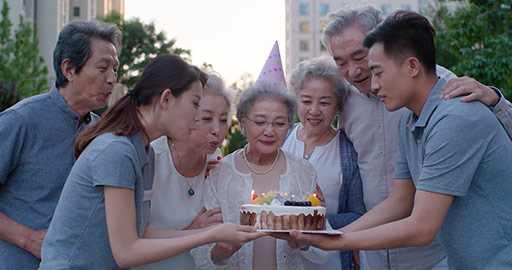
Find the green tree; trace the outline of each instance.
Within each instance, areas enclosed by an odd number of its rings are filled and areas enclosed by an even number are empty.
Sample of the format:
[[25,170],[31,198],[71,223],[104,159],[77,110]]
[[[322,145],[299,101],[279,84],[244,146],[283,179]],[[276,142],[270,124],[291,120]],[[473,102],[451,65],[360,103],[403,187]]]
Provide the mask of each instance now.
[[445,0],[438,0],[431,12],[431,19],[437,31],[436,43],[437,47],[437,62],[453,71],[460,76],[470,76],[487,85],[498,86],[508,98],[512,98],[512,50],[509,50],[512,46],[512,0],[460,0],[458,9],[450,10],[444,6]]
[[126,21],[122,20],[119,13],[113,12],[101,20],[114,23],[120,27],[122,31],[122,44],[120,58],[119,56],[120,66],[118,72],[118,81],[130,88],[134,86],[139,76],[143,71],[147,64],[155,57],[160,54],[173,53],[179,55],[186,60],[190,60],[190,50],[185,49],[174,46],[176,41],[175,39],[168,40],[165,32],[157,32],[155,28],[154,22],[147,24],[141,22],[139,18],[133,18]]
[[1,14],[2,18],[0,22],[0,111],[2,111],[24,98],[43,92],[48,89],[47,72],[47,68],[43,65],[44,59],[39,54],[37,30],[32,28],[23,21],[23,17],[20,14],[20,22],[16,30],[12,30],[12,24],[8,17],[9,9],[7,2],[3,0],[3,5]]

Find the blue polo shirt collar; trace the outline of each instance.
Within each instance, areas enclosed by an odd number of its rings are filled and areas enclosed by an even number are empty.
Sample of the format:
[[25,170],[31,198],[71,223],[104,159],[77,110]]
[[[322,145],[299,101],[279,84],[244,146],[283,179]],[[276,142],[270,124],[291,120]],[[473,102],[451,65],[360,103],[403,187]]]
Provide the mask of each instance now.
[[438,105],[441,101],[439,97],[441,92],[441,91],[447,82],[445,78],[439,78],[433,89],[431,91],[427,99],[419,116],[420,117],[416,117],[412,112],[411,116],[408,120],[407,124],[407,128],[413,132],[417,128],[424,128],[427,124],[428,121]]

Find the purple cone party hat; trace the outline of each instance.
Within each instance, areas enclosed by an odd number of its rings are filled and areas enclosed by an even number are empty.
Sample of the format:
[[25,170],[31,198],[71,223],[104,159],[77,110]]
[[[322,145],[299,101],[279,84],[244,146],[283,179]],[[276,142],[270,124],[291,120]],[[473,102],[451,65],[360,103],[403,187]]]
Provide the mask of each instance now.
[[276,41],[266,61],[266,62],[261,71],[256,82],[265,81],[275,84],[286,90],[286,83],[283,70],[282,63],[279,50],[278,42]]

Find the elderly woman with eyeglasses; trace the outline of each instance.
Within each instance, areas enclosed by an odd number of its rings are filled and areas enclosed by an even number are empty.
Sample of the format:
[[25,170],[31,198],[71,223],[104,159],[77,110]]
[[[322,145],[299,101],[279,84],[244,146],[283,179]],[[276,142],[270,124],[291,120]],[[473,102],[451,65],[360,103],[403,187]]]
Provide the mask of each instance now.
[[[237,109],[237,117],[241,123],[242,132],[246,135],[248,143],[245,147],[223,158],[216,168],[212,170],[206,184],[205,199],[205,208],[210,209],[221,207],[223,222],[239,223],[241,205],[251,203],[251,190],[258,194],[272,190],[281,190],[300,196],[313,193],[317,185],[316,173],[311,164],[301,158],[281,150],[289,129],[292,125],[297,106],[295,98],[289,93],[275,85],[264,83],[258,83],[242,93]],[[249,270],[254,269],[292,269],[296,270],[305,269],[313,269],[313,263],[324,263],[332,253],[311,247],[306,247],[299,249],[291,249],[286,241],[267,236],[258,241],[251,242],[240,247],[220,243],[203,246],[191,251],[195,261],[197,269],[213,269],[220,268]]]
[[[344,79],[339,73],[332,59],[323,57],[311,59],[300,63],[292,73],[289,85],[289,89],[296,94],[298,102],[298,114],[300,122],[293,127],[282,148],[307,160],[312,164],[318,174],[319,184],[323,193],[327,210],[327,219],[333,228],[338,229],[347,225],[355,220],[365,213],[365,208],[363,200],[361,179],[357,162],[357,155],[352,144],[347,138],[342,131],[335,129],[332,124],[335,117],[343,109],[343,102],[347,92],[347,85]],[[332,256],[325,265],[316,265],[314,269],[327,269],[331,270],[340,269],[352,269],[350,251],[340,251],[336,256]]]

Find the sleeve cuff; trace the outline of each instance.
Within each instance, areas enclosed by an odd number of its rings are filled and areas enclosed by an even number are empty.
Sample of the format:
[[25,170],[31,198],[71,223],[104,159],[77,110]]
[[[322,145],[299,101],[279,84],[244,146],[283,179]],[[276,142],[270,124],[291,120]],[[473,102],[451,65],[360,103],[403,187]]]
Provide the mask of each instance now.
[[489,88],[490,88],[495,91],[495,92],[498,96],[499,98],[497,103],[493,106],[489,106],[488,108],[492,111],[494,111],[498,104],[502,102],[503,98],[503,96],[500,90],[497,88],[493,86],[489,86]]

